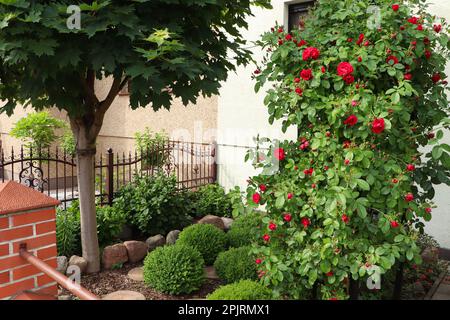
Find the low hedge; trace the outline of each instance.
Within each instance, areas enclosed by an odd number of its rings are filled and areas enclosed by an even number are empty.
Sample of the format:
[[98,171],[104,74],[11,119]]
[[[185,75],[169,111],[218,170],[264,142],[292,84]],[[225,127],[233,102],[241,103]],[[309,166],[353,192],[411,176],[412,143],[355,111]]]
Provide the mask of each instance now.
[[217,258],[214,264],[215,269],[219,277],[227,283],[231,283],[246,279],[253,280],[257,280],[257,270],[255,260],[251,253],[251,247],[247,246],[243,247],[237,248],[232,248],[227,251],[220,253]]
[[207,300],[268,300],[272,298],[271,290],[265,287],[261,284],[257,282],[249,280],[242,280],[238,282],[217,288],[214,292],[207,296]]

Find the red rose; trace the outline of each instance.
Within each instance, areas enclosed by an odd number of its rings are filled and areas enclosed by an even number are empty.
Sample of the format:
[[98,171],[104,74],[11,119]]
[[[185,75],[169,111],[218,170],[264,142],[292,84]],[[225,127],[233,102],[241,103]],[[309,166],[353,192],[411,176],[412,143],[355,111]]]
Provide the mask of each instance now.
[[283,44],[283,40],[281,39],[279,39],[278,42],[279,45],[282,45]]
[[425,37],[423,41],[425,45],[429,45],[430,43],[430,41],[428,37]]
[[401,26],[400,29],[400,30],[404,31],[402,30],[405,30],[405,26]]
[[270,240],[270,236],[266,234],[263,236],[263,240],[267,242]]
[[352,126],[357,125],[355,124],[359,121],[358,120],[357,116],[352,114],[352,115],[349,116],[344,122],[345,125]]
[[313,78],[312,71],[311,69],[305,69],[301,71],[300,75],[303,80],[308,81],[312,79]]
[[346,84],[350,84],[354,82],[355,80],[354,76],[352,75],[347,75],[343,77],[344,80]]
[[269,224],[269,228],[271,231],[275,231],[277,228],[276,224],[272,223]]
[[428,213],[431,213],[432,212],[432,208],[428,207],[426,209],[425,207],[425,211]]
[[415,170],[415,166],[412,164],[408,164],[406,168],[407,170],[407,171],[411,172]]
[[337,72],[339,76],[344,77],[353,73],[354,72],[354,68],[353,67],[350,63],[346,62],[341,62],[337,67]]
[[302,80],[299,78],[295,78],[294,81],[296,83],[298,83]]
[[262,183],[259,187],[262,192],[265,192],[267,189],[266,185],[263,184]]
[[397,184],[398,183],[398,179],[394,178],[393,180],[392,178],[392,183]]
[[441,79],[441,77],[439,73],[435,73],[435,75],[434,73],[431,79],[432,79],[432,80],[435,84],[439,82]]
[[405,200],[408,202],[410,202],[414,200],[414,197],[412,193],[409,193],[405,195]]
[[303,52],[303,53],[302,57],[304,61],[311,59],[315,60],[319,58],[320,54],[320,52],[317,48],[313,47],[307,47]]
[[288,193],[287,195],[287,199],[289,199],[289,200],[293,198],[293,194],[292,193]]
[[363,43],[365,35],[364,37],[364,34],[360,34],[358,39],[356,43],[357,45],[361,45]]
[[257,68],[254,72],[254,74],[258,75],[259,74],[262,72],[258,69]]
[[257,193],[253,194],[253,195],[252,199],[255,204],[259,204],[261,199],[261,196]]
[[423,31],[423,26],[420,24],[419,24],[416,29],[416,30],[421,31]]
[[345,149],[350,147],[351,143],[350,141],[344,141],[343,144],[343,148]]
[[300,88],[298,86],[295,90],[296,93],[300,96],[302,96],[303,92],[304,91]]
[[341,219],[346,225],[349,221],[349,217],[345,214],[343,214],[341,218]]
[[287,34],[285,37],[285,38],[287,41],[291,41],[292,39],[292,35],[291,34]]
[[274,154],[277,160],[278,159],[279,161],[283,161],[285,158],[285,152],[283,148],[277,148],[276,150],[275,148]]
[[392,8],[394,12],[397,12],[398,11],[400,6],[398,4],[394,4],[393,6],[392,4]]
[[286,222],[290,222],[292,219],[292,215],[288,213],[284,215],[283,218]]
[[262,262],[262,260],[260,259],[256,259],[255,262],[257,264],[261,264]]
[[386,61],[386,63],[391,64],[390,62],[392,61],[393,62],[392,65],[398,64],[399,62],[398,58],[392,55],[388,57]]
[[438,33],[442,30],[442,26],[439,24],[435,24],[433,27],[434,31],[437,33]]
[[282,33],[284,31],[283,28],[284,27],[280,27],[278,30],[278,33]]
[[334,275],[332,271],[330,271],[326,273],[326,276],[330,277]]
[[404,80],[408,80],[408,81],[412,80],[412,74],[408,73],[406,74],[404,74]]
[[425,55],[426,59],[430,59],[432,55],[432,52],[429,50],[425,50]]
[[372,127],[371,129],[373,133],[378,134],[382,133],[384,131],[385,127],[385,122],[383,118],[375,118],[372,123]]
[[321,68],[321,72],[324,73],[326,72],[326,70],[325,66],[322,66]]
[[366,47],[370,45],[370,41],[365,41],[364,43],[364,47],[365,45]]
[[400,226],[399,225],[397,221],[391,221],[390,224],[392,228],[396,228]]
[[304,40],[300,40],[297,45],[299,47],[301,47],[307,44],[308,43]]
[[414,16],[410,18],[407,20],[407,21],[412,24],[417,24],[419,20],[419,18]]
[[344,163],[345,165],[349,165],[350,164],[350,160],[349,159],[345,159]]
[[357,62],[362,62],[362,57],[360,55],[357,60],[359,61]]
[[303,228],[307,228],[310,224],[310,220],[307,218],[302,218],[301,220],[301,224],[305,227]]

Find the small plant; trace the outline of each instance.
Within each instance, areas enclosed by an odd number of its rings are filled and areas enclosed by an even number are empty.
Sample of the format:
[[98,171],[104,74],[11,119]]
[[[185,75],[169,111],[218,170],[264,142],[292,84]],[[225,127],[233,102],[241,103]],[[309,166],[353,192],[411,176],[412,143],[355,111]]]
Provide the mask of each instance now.
[[58,139],[55,130],[64,128],[68,125],[64,121],[54,118],[46,110],[41,112],[27,114],[29,115],[20,119],[14,126],[10,132],[11,136],[21,140],[29,150],[32,150],[37,153],[46,151],[44,149],[49,148],[52,143]]
[[217,184],[209,184],[201,187],[194,193],[195,197],[194,205],[195,215],[200,218],[209,214],[219,216],[230,217],[232,211],[231,202],[226,193],[225,192],[224,188]]
[[120,190],[115,198],[113,207],[124,216],[145,235],[165,234],[171,230],[182,228],[189,224],[190,218],[187,213],[183,201],[184,197],[177,192],[176,176],[167,176],[161,173],[154,176],[135,176],[132,182],[127,185]]
[[200,288],[204,281],[204,271],[203,269],[204,261],[200,253],[192,247],[179,244],[175,245],[160,247],[148,254],[144,262],[144,280],[146,284],[158,291],[171,294],[188,294]]
[[97,206],[96,211],[97,217],[97,221],[98,239],[101,246],[105,246],[110,244],[114,242],[118,239],[119,234],[121,233],[122,229],[126,222],[126,218],[122,211],[116,210],[115,208],[107,206]]
[[272,295],[270,290],[259,283],[254,281],[248,280],[242,280],[238,282],[217,288],[214,292],[207,296],[207,300],[268,300],[272,299]]
[[142,158],[142,168],[146,169],[150,167],[160,167],[166,164],[170,155],[170,149],[167,143],[169,138],[165,132],[159,133],[153,133],[149,128],[145,128],[144,132],[135,132],[135,143],[139,154]]
[[219,277],[227,283],[231,283],[246,279],[251,280],[257,280],[257,270],[255,260],[251,252],[251,247],[247,246],[246,247],[232,248],[227,251],[220,253],[217,258],[214,264],[215,269]]
[[217,257],[219,253],[225,250],[226,240],[226,236],[224,232],[216,227],[212,225],[208,224],[196,224],[188,227],[181,232],[177,241],[177,243],[184,244],[192,247],[198,250],[202,255],[204,260],[207,265],[212,265]]
[[254,212],[241,216],[240,216],[235,220],[227,234],[228,242],[228,246],[236,248],[252,244],[252,242],[256,241],[258,236],[258,229],[260,226],[262,217],[260,213],[256,212]]
[[58,255],[71,256],[75,254],[79,254],[81,251],[80,228],[80,223],[79,206],[78,201],[73,201],[71,205],[67,210],[57,209],[56,218],[56,231],[57,245]]
[[67,128],[64,132],[64,133],[60,139],[61,141],[60,145],[66,155],[73,157],[75,157],[76,153],[76,142],[72,132],[68,129]]
[[119,270],[123,268],[123,263],[115,263],[117,264],[113,264],[111,268],[113,270]]

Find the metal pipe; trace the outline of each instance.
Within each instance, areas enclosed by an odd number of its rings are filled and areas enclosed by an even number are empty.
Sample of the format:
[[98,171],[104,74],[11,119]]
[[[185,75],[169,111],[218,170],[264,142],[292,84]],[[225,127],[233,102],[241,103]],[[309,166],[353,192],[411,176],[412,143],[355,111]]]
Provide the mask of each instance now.
[[80,285],[75,282],[71,280],[61,273],[57,271],[50,266],[27,251],[26,247],[24,246],[19,249],[19,255],[29,263],[53,279],[59,284],[68,290],[76,296],[82,300],[100,300],[97,296],[87,290]]

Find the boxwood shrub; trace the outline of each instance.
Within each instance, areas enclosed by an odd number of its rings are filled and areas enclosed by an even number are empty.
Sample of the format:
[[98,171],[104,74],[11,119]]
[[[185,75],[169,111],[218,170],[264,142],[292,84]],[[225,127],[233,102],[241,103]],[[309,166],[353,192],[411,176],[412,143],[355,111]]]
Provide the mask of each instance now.
[[235,220],[227,234],[228,246],[237,248],[243,246],[249,245],[253,242],[257,240],[258,236],[258,229],[261,223],[261,213],[255,212],[241,216]]
[[176,294],[188,294],[200,288],[204,281],[204,261],[200,253],[195,249],[187,245],[176,244],[176,245],[160,247],[148,254],[144,262],[144,282],[151,287],[163,293]]
[[213,264],[219,253],[225,250],[226,242],[226,235],[223,231],[216,227],[212,225],[208,224],[196,224],[188,227],[183,230],[179,235],[177,242],[178,243],[190,246],[198,250],[201,254],[206,264],[209,265]]
[[242,280],[238,282],[217,288],[214,292],[207,296],[207,300],[268,300],[272,298],[271,290],[265,287],[261,284],[257,282],[249,280]]
[[253,280],[257,280],[257,270],[255,260],[251,253],[251,246],[246,246],[244,247],[236,248],[232,248],[227,251],[220,253],[215,261],[214,266],[219,277],[227,283],[231,283],[246,279]]

